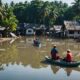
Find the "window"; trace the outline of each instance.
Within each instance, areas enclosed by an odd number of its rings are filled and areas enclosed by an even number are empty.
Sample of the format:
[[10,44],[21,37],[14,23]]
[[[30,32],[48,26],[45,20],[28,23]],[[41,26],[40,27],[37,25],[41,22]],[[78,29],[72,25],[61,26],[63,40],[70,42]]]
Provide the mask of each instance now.
[[80,31],[78,31],[78,34],[80,34]]
[[69,31],[69,34],[74,34],[74,31]]
[[29,33],[33,31],[32,30],[28,30]]

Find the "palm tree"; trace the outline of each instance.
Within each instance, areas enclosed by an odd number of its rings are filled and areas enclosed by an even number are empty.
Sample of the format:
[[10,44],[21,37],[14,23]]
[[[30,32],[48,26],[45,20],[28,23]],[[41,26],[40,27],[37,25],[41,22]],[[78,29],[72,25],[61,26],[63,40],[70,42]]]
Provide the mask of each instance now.
[[47,24],[45,23],[49,21],[45,21],[48,19],[45,18],[48,18],[50,13],[50,9],[51,11],[50,6],[50,4],[47,0],[41,8],[40,13],[41,20],[43,24]]
[[75,0],[75,2],[73,6],[74,10],[76,13],[76,14],[80,14],[80,0]]
[[73,2],[74,6],[73,4],[73,10],[75,14],[74,19],[75,20],[80,20],[80,0],[75,0],[74,4]]
[[0,6],[2,6],[2,0],[0,0]]

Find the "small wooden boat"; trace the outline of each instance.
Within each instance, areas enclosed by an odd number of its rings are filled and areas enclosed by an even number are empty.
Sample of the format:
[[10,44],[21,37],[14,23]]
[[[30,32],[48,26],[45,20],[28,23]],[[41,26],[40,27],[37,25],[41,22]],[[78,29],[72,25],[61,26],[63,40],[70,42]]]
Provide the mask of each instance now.
[[46,61],[51,64],[56,65],[63,67],[78,67],[80,65],[80,61],[67,62],[62,60],[52,60],[49,56],[45,56]]
[[32,44],[37,47],[41,47],[41,43],[39,44]]
[[34,40],[33,43],[34,46],[40,47],[41,46],[41,42],[38,40]]

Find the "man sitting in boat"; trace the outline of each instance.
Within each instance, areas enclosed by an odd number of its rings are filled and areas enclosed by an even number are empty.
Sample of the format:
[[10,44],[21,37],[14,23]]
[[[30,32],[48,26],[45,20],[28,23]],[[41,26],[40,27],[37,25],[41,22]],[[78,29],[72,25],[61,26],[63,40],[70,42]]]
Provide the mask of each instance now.
[[34,41],[34,45],[36,45],[40,44],[40,43],[39,39],[35,39]]
[[73,58],[73,56],[70,49],[67,50],[67,54],[66,57],[62,60],[68,61],[66,62],[71,62]]
[[52,59],[56,60],[60,59],[59,54],[58,56],[58,51],[56,47],[56,45],[54,45],[51,51],[51,55]]

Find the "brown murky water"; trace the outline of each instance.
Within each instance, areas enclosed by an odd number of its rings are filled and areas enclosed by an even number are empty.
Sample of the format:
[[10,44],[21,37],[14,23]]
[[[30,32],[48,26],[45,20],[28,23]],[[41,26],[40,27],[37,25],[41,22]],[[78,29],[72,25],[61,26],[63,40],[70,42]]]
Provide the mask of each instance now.
[[71,40],[62,40],[52,39],[48,39],[41,37],[40,38],[42,45],[42,47],[41,48],[37,47],[34,47],[32,44],[34,37],[23,37],[25,38],[21,38],[16,40],[9,41],[11,42],[0,43],[0,80],[80,80],[80,70],[79,66],[78,68],[61,68],[61,67],[48,64],[41,63],[44,59],[46,55],[49,55],[50,57],[50,51],[52,47],[53,44],[56,44],[59,50],[60,56],[63,57],[64,57],[66,52],[67,48],[70,48],[72,51],[75,57],[73,58],[76,60],[80,60],[80,54],[78,54],[80,51],[80,43],[77,43],[76,41],[69,39]]

